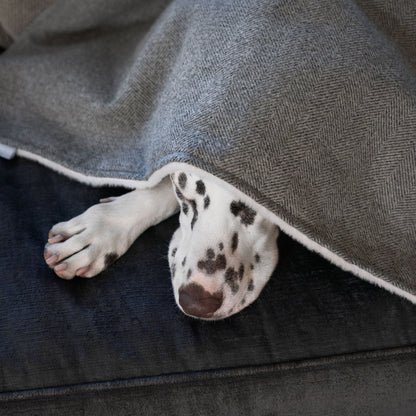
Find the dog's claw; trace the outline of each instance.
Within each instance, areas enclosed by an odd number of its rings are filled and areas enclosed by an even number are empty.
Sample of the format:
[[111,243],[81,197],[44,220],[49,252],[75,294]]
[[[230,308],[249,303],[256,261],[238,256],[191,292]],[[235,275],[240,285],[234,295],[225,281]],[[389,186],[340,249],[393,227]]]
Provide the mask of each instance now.
[[87,273],[90,268],[90,266],[84,266],[86,267],[82,267],[76,270],[76,276],[83,277],[84,274]]
[[47,257],[46,262],[48,265],[52,265],[54,263],[58,260],[58,257],[56,255],[52,255]]
[[48,242],[49,244],[53,244],[58,243],[64,240],[64,237],[61,235],[59,234],[48,238]]

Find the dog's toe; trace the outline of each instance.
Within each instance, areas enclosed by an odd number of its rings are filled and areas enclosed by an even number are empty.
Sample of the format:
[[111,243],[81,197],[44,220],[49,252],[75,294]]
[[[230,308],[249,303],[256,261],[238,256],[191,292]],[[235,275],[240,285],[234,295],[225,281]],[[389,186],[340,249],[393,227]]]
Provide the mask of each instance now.
[[[112,261],[109,261],[109,249],[108,245],[116,242],[106,234],[106,228],[97,220],[97,216],[84,215],[75,219],[55,225],[49,233],[48,240],[44,250],[44,259],[48,266],[53,269],[56,275],[63,279],[69,280],[76,276],[89,278],[98,274],[110,265]],[[115,252],[113,248],[110,252]]]

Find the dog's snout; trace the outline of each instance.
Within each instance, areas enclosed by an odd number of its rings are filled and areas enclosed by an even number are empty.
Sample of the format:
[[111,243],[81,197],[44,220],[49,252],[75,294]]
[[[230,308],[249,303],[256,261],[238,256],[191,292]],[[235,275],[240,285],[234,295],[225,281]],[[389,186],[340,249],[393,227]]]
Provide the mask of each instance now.
[[222,292],[210,293],[201,286],[195,283],[188,284],[190,285],[182,286],[179,290],[179,303],[185,313],[192,316],[200,318],[211,318],[217,310],[221,307],[223,300],[223,296]]

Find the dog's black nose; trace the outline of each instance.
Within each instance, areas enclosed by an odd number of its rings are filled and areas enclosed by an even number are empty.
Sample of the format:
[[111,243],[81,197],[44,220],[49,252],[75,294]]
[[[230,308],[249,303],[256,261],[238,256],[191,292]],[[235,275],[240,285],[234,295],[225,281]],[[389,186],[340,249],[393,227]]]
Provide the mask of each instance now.
[[209,318],[213,316],[214,312],[218,310],[222,304],[223,300],[223,296],[222,292],[217,292],[213,294],[205,291],[203,287],[195,283],[192,283],[188,285],[180,287],[179,292],[179,303],[185,313],[192,316],[200,318]]

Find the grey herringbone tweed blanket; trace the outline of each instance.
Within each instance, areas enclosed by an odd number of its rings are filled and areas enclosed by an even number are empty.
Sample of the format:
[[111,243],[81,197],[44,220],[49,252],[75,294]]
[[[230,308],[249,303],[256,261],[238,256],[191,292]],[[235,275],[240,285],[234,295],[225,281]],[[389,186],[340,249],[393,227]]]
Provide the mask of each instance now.
[[186,165],[202,170],[200,174],[218,181],[273,220],[290,235],[343,268],[416,302],[416,2],[412,0],[238,0],[156,0],[59,0],[44,11],[0,59],[0,142],[18,149],[19,155],[34,159],[73,177],[92,184],[121,184],[140,187],[155,184],[163,176]]

